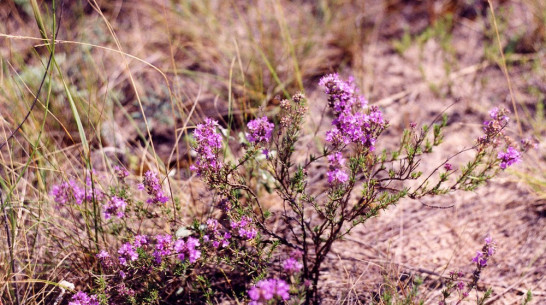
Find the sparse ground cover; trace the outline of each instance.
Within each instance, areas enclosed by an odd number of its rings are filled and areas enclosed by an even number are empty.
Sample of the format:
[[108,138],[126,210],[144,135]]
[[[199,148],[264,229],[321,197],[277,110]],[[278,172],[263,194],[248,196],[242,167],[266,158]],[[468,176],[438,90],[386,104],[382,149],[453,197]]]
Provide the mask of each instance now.
[[[68,303],[76,291],[124,297],[123,292],[104,288],[126,278],[127,288],[145,292],[135,303],[245,303],[251,290],[265,275],[258,272],[260,264],[272,264],[271,270],[281,270],[290,251],[272,251],[268,260],[249,250],[252,228],[247,231],[240,214],[234,215],[238,236],[228,248],[235,247],[254,260],[238,262],[239,269],[228,269],[232,261],[219,261],[215,270],[202,259],[212,257],[205,248],[200,226],[214,227],[207,219],[226,219],[226,214],[215,207],[222,198],[190,168],[204,154],[195,154],[195,127],[209,117],[219,121],[225,161],[240,158],[249,147],[243,144],[250,120],[267,115],[277,126],[283,99],[301,90],[307,97],[308,114],[294,156],[294,162],[305,162],[308,153],[319,154],[335,114],[326,107],[328,98],[317,84],[321,77],[332,72],[355,76],[355,83],[370,104],[378,106],[389,125],[382,135],[381,149],[396,147],[404,130],[415,122],[421,126],[444,112],[448,115],[443,144],[421,160],[421,172],[430,172],[449,156],[476,143],[489,110],[497,106],[512,110],[506,134],[516,139],[531,136],[542,142],[546,131],[544,107],[546,73],[544,69],[546,7],[539,1],[325,1],[276,1],[63,1],[9,1],[0,3],[0,50],[2,70],[0,75],[2,221],[0,257],[1,301],[8,304]],[[473,192],[458,192],[419,199],[404,199],[358,227],[332,247],[320,269],[319,290],[323,304],[437,304],[449,284],[449,272],[462,270],[465,285],[472,282],[472,260],[488,235],[495,240],[496,250],[476,287],[481,297],[489,287],[493,291],[484,304],[522,304],[528,291],[533,291],[532,304],[546,303],[545,163],[544,144],[524,155],[522,161]],[[105,250],[118,265],[120,256],[131,264],[137,235],[147,235],[150,245],[137,248],[140,267],[158,266],[157,259],[173,255],[147,276],[112,274],[115,267],[96,255]],[[250,179],[263,206],[275,215],[283,204],[262,168],[240,179]],[[307,183],[314,193],[327,186],[327,162],[307,172]],[[459,171],[471,151],[449,162]],[[300,288],[289,291],[294,301],[305,288]],[[159,173],[158,180],[144,174],[150,170]],[[266,257],[271,248],[267,243],[261,250]],[[475,304],[474,289],[466,303]]]

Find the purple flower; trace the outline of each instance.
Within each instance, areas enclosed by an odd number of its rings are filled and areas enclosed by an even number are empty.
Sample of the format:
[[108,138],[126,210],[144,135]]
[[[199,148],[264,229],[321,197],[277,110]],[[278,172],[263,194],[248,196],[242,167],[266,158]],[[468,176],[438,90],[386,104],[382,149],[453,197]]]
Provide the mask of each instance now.
[[479,263],[480,259],[483,257],[483,253],[481,251],[477,251],[476,254],[476,255],[472,260],[472,262]]
[[344,144],[346,144],[345,145],[350,143],[350,138],[344,136],[340,130],[335,126],[332,129],[326,132],[326,138],[325,136],[326,141],[330,142],[333,146],[338,146]]
[[227,247],[229,244],[229,239],[231,238],[231,234],[228,232],[224,232],[224,233],[221,246],[223,247]]
[[494,120],[496,120],[508,122],[509,121],[509,117],[505,114],[509,112],[505,109],[504,108],[500,109],[497,106],[489,111],[490,118]]
[[[149,170],[145,174],[143,182],[143,186],[147,192],[150,197],[147,201],[147,203],[152,204],[160,205],[165,203],[168,201],[168,197],[164,196],[164,195],[157,173]],[[140,190],[140,185],[139,188]]]
[[457,289],[459,290],[463,290],[465,286],[464,282],[463,281],[459,281],[457,284]]
[[118,249],[118,254],[120,254],[119,258],[118,258],[121,265],[126,266],[128,260],[131,261],[136,261],[138,258],[138,254],[130,243],[126,242],[128,243],[123,244],[119,250]]
[[514,148],[510,146],[509,146],[505,152],[499,152],[497,158],[501,161],[500,166],[500,168],[504,170],[505,169],[510,166],[521,161],[521,156],[519,152]]
[[[354,86],[352,80],[347,81],[347,82],[340,79],[338,74],[334,73],[325,76],[320,79],[319,86],[325,87],[325,93],[329,95],[329,106],[333,109],[335,114],[338,114],[350,110],[353,105],[356,101],[355,96],[356,91]],[[359,103],[362,100],[358,99]],[[362,107],[365,105],[359,105]]]
[[509,118],[505,115],[509,113],[509,111],[503,108],[493,108],[489,113],[492,120],[484,121],[483,125],[483,129],[485,134],[478,139],[478,143],[482,146],[486,145],[491,144],[495,146],[499,145],[500,140],[504,134],[503,131],[504,127],[508,124]]
[[330,171],[327,173],[328,177],[328,182],[333,185],[338,184],[342,184],[348,181],[349,177],[345,170],[342,169],[345,164],[346,160],[342,156],[341,152],[337,152],[328,156],[328,160],[330,165]]
[[289,290],[289,286],[284,280],[276,279],[266,279],[260,281],[247,292],[251,301],[248,305],[259,305],[264,304],[268,301],[274,298],[279,298],[285,301],[290,299]]
[[200,175],[204,173],[217,171],[223,166],[219,158],[219,153],[222,147],[222,136],[216,132],[216,127],[218,126],[218,122],[207,117],[204,124],[198,124],[193,134],[197,144],[193,149],[197,152],[198,158],[190,168],[193,171]]
[[167,234],[163,235],[157,235],[155,236],[156,242],[156,246],[153,255],[155,259],[156,263],[160,264],[162,260],[162,258],[171,254],[173,246],[172,243],[172,236]]
[[178,257],[182,262],[187,258],[190,263],[195,263],[201,256],[201,252],[197,248],[200,244],[198,239],[192,237],[188,237],[187,241],[181,240],[177,240],[174,245],[174,251],[178,253]]
[[444,165],[444,169],[447,171],[451,171],[453,168],[453,166],[449,163],[445,163]]
[[110,200],[105,204],[103,213],[106,220],[107,219],[111,218],[111,215],[114,214],[119,218],[123,218],[125,215],[125,210],[127,205],[125,201],[123,199],[116,196],[112,196]]
[[89,296],[84,292],[80,291],[73,295],[71,299],[71,301],[67,304],[70,305],[99,305],[99,303],[96,295]]
[[495,249],[494,242],[490,236],[489,236],[484,239],[485,243],[485,247],[483,248],[487,249],[484,251],[486,252],[488,257],[490,257],[495,253]]
[[493,255],[495,251],[494,247],[490,246],[489,246],[487,250],[487,254],[488,256],[492,256]]
[[483,252],[479,251],[477,251],[476,255],[472,260],[472,262],[474,262],[478,264],[479,266],[484,267],[488,264],[487,263],[488,257],[484,256]]
[[109,258],[110,258],[110,257],[109,253],[104,250],[102,250],[95,256],[101,260],[103,260]]
[[113,263],[109,253],[104,250],[101,250],[96,256],[99,260],[102,266],[107,267],[107,268],[112,266]]
[[232,229],[236,230],[238,235],[244,239],[248,239],[247,240],[251,239],[255,237],[257,233],[256,229],[251,226],[251,220],[248,216],[243,216],[240,221],[232,221],[231,224]]
[[[326,140],[336,146],[344,144],[355,143],[363,146],[367,148],[371,151],[375,150],[375,140],[387,125],[382,113],[376,106],[368,107],[367,102],[363,97],[357,95],[357,91],[354,87],[352,80],[346,82],[340,79],[337,74],[331,74],[323,77],[318,84],[325,87],[325,91],[329,96],[329,105],[336,117],[333,121],[333,128],[326,133]],[[367,112],[362,112],[367,109]]]
[[299,272],[303,267],[303,265],[294,258],[292,257],[290,257],[283,262],[283,268],[287,273],[292,274]]
[[218,228],[219,224],[217,220],[212,218],[209,218],[206,223],[207,223],[207,228],[213,232],[213,233],[217,233],[218,232]]
[[[212,244],[214,248],[225,247],[229,245],[229,239],[231,238],[231,234],[225,231],[223,235],[222,235],[219,230],[219,224],[217,220],[211,218],[207,220],[207,227],[210,231],[212,235],[212,240]],[[202,239],[206,242],[209,242],[211,240],[209,236],[207,235]]]
[[113,167],[115,173],[118,178],[118,179],[122,180],[129,176],[129,171],[126,169],[116,165],[116,166]]
[[49,194],[54,197],[54,200],[58,208],[68,204],[75,203],[79,205],[82,203],[85,197],[85,193],[72,179],[67,182],[63,182],[60,184],[53,186]]
[[246,134],[248,141],[255,144],[260,143],[269,143],[274,126],[274,124],[269,122],[267,117],[265,115],[264,117],[253,120],[248,123],[247,126],[250,132]]
[[133,243],[134,247],[139,248],[148,244],[148,240],[146,235],[136,235]]
[[192,237],[188,237],[188,239],[186,242],[186,247],[188,254],[188,259],[191,263],[195,263],[195,261],[201,257],[201,252],[197,248],[200,244],[198,239]]
[[98,185],[99,184],[91,180],[92,175],[96,178],[95,171],[91,169],[91,174],[87,174],[86,177],[85,193],[84,197],[88,202],[92,202],[94,200],[98,201],[102,201],[105,197],[105,194],[97,187]]

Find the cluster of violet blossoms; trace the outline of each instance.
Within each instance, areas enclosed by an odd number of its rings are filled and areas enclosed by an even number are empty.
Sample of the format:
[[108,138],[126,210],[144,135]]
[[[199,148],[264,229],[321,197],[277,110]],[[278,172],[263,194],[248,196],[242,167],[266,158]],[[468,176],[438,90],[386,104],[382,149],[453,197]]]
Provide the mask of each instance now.
[[483,125],[484,135],[477,139],[480,150],[487,145],[491,144],[495,147],[499,146],[503,140],[507,143],[506,150],[498,152],[497,158],[500,162],[499,167],[504,170],[508,167],[521,161],[521,153],[514,147],[514,145],[505,134],[504,129],[507,125],[509,121],[509,117],[506,115],[509,113],[508,109],[495,107],[489,113],[491,120],[484,121]]
[[105,196],[103,192],[99,189],[98,189],[96,183],[94,186],[89,175],[86,179],[86,186],[82,187],[73,180],[66,181],[52,187],[50,194],[54,199],[55,203],[57,204],[57,208],[60,208],[66,205],[74,203],[80,205],[85,201],[89,201],[89,202],[94,200],[99,201],[103,200]]
[[342,152],[337,152],[328,156],[329,166],[330,169],[327,174],[328,176],[328,182],[331,184],[336,184],[340,183],[342,184],[348,181],[349,177],[346,171],[343,169],[346,161],[343,157]]
[[187,242],[181,239],[176,241],[174,245],[174,249],[178,254],[179,260],[183,261],[187,258],[190,263],[195,263],[201,256],[201,251],[196,248],[201,245],[200,244],[198,239],[192,237],[188,237]]
[[476,255],[472,260],[472,262],[476,263],[478,267],[483,267],[487,266],[487,263],[490,257],[494,254],[495,250],[493,242],[490,236],[484,239],[485,245],[481,251],[477,251]]
[[275,298],[278,298],[284,301],[289,300],[290,297],[289,292],[289,286],[284,280],[276,279],[266,279],[260,281],[248,291],[248,295],[252,301],[248,305],[262,305]]
[[203,238],[205,242],[212,242],[212,246],[215,248],[224,248],[228,246],[229,244],[229,239],[231,238],[231,234],[229,232],[225,232],[221,235],[219,228],[219,224],[217,220],[212,218],[207,220],[207,227],[211,234],[206,234]]
[[274,124],[269,122],[267,117],[266,116],[250,121],[247,125],[248,130],[249,128],[249,133],[246,134],[248,141],[255,144],[260,143],[267,143],[270,141],[273,129],[274,129]]
[[509,121],[509,117],[506,115],[510,112],[506,109],[496,107],[489,111],[489,115],[492,120],[487,120],[483,122],[483,128],[485,135],[477,139],[479,144],[483,145],[491,143],[495,146],[498,146],[504,136],[504,129],[507,125]]
[[[268,119],[265,115],[264,117],[253,120],[248,123],[247,127],[250,131],[246,135],[248,141],[253,144],[261,144],[259,143],[265,144],[269,143],[274,128],[274,124],[268,121]],[[268,149],[263,149],[262,152],[268,159],[269,157],[269,153]]]
[[348,181],[349,177],[344,167],[346,161],[343,156],[339,151],[343,146],[353,143],[357,145],[360,149],[366,149],[371,152],[375,150],[375,143],[377,138],[386,127],[388,123],[384,119],[382,113],[378,108],[374,106],[368,107],[368,103],[363,97],[359,95],[352,79],[348,81],[344,81],[336,74],[330,74],[321,78],[319,85],[325,88],[325,93],[328,94],[328,103],[335,116],[332,129],[326,132],[326,140],[334,146],[338,151],[328,156],[329,165],[330,169],[328,173],[328,182],[332,185],[342,184]]
[[198,124],[193,134],[197,144],[194,148],[197,153],[198,157],[194,164],[190,166],[190,170],[194,171],[198,174],[201,175],[207,172],[216,172],[222,167],[222,163],[219,159],[219,154],[222,147],[222,137],[216,130],[218,122],[210,118],[206,118],[204,124]]
[[79,205],[83,202],[84,194],[83,190],[72,180],[67,181],[53,186],[50,192],[50,195],[53,196],[55,203],[57,203],[57,207],[61,207],[71,203],[75,203]]
[[147,201],[148,204],[153,204],[160,205],[168,202],[169,198],[164,195],[160,181],[156,173],[149,170],[144,175],[143,183],[139,185],[139,190],[146,190],[146,191],[150,197]]
[[118,218],[122,218],[125,216],[125,212],[127,204],[124,199],[116,196],[112,196],[108,202],[104,205],[104,210],[103,212],[105,219],[110,219],[112,215],[116,215]]
[[387,123],[383,118],[382,112],[375,106],[368,107],[368,102],[361,96],[359,96],[351,78],[349,81],[344,81],[339,78],[338,74],[330,74],[321,78],[319,85],[325,88],[325,93],[329,95],[328,101],[330,107],[336,116],[333,122],[333,128],[326,133],[326,140],[335,146],[346,145],[352,143],[368,148],[370,152],[375,150],[375,142],[380,133],[386,128]]
[[[132,244],[131,242],[127,242],[122,245],[118,251],[118,261],[121,266],[127,266],[129,262],[133,262],[138,260],[139,256],[137,249],[141,249],[145,251],[149,249],[153,249],[152,255],[156,264],[160,264],[164,259],[172,254],[176,254],[179,260],[183,261],[187,260],[191,263],[195,263],[201,256],[201,252],[198,248],[200,244],[198,239],[193,237],[188,237],[185,241],[181,239],[174,241],[171,235],[167,234],[158,234],[152,239],[151,239],[145,235],[136,235]],[[107,251],[101,250],[96,256],[104,267],[112,267],[114,263]],[[151,241],[155,241],[155,244],[150,245]],[[153,246],[151,248],[147,246]]]
[[299,250],[293,250],[290,255],[290,257],[286,259],[283,263],[283,270],[289,274],[294,274],[300,272],[303,267],[302,263],[298,261],[302,258],[303,254],[304,253]]
[[459,298],[456,304],[458,304],[469,296],[470,291],[477,286],[477,283],[480,278],[481,271],[487,266],[488,260],[492,257],[495,252],[495,245],[491,237],[486,237],[484,240],[485,244],[481,250],[482,251],[477,251],[476,255],[471,261],[476,264],[476,268],[472,275],[472,279],[468,284],[463,281],[464,273],[460,271],[456,272],[450,272],[448,282],[445,289],[442,291],[443,299],[437,305],[447,305],[447,298],[451,295],[453,291],[457,291]]
[[164,234],[164,235],[159,234],[155,236],[156,241],[155,250],[153,254],[154,257],[157,264],[161,263],[163,257],[170,255],[172,253],[173,247],[172,236],[168,234]]
[[[128,261],[136,261],[138,258],[138,253],[137,253],[135,248],[131,243],[127,242],[128,243],[124,243],[118,251],[119,256],[118,259],[120,263],[122,266],[126,266]],[[104,256],[106,255],[102,252],[98,254]]]
[[504,152],[502,151],[499,152],[497,157],[501,162],[499,166],[503,170],[512,165],[520,162],[521,160],[521,155],[519,151],[512,147],[510,145]]
[[82,291],[78,292],[72,296],[71,301],[67,304],[70,305],[99,305],[99,303],[98,299],[96,295],[89,296],[89,295]]
[[122,181],[124,181],[125,178],[129,176],[129,174],[130,174],[128,170],[117,165],[113,167],[113,169],[118,179],[119,179]]
[[237,232],[238,236],[242,237],[241,238],[249,240],[254,238],[255,237],[257,233],[256,229],[251,226],[252,222],[250,218],[246,216],[243,216],[240,221],[232,221],[231,224],[231,228]]

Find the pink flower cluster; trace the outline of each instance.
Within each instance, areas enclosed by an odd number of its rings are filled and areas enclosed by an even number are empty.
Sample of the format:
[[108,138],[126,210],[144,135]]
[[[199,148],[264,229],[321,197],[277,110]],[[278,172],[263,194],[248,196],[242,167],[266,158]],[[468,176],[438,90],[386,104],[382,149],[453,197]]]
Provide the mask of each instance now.
[[298,250],[294,250],[290,255],[290,257],[283,262],[283,270],[289,274],[292,274],[300,272],[303,267],[303,266],[298,260],[302,258],[303,253],[302,252]]
[[118,178],[118,179],[123,180],[127,177],[129,176],[129,171],[126,169],[116,165],[116,166],[113,167],[115,173]]
[[357,91],[351,77],[347,82],[340,79],[338,74],[334,73],[322,77],[319,82],[319,86],[326,88],[324,92],[330,96],[328,100],[330,108],[332,108],[335,114],[338,115],[342,113],[351,111],[351,109],[355,103],[357,107],[364,107],[367,105],[367,101],[362,97],[357,95]]
[[[219,230],[219,224],[217,220],[212,218],[207,220],[207,226],[208,230],[210,230],[212,237],[212,244],[214,248],[219,248],[219,247],[223,248],[228,246],[229,244],[229,239],[231,238],[231,234],[228,232],[224,232],[222,235]],[[207,242],[211,240],[210,236],[205,234],[204,238]]]
[[503,170],[512,165],[520,162],[521,160],[521,155],[519,151],[518,151],[514,148],[510,146],[505,150],[507,151],[503,152],[499,152],[497,157],[501,162],[499,166]]
[[79,205],[83,202],[84,194],[83,190],[72,180],[67,181],[69,182],[63,182],[57,185],[53,186],[49,194],[54,197],[54,200],[58,207],[61,207],[71,203],[75,203]]
[[195,263],[201,256],[201,252],[197,248],[200,244],[198,239],[190,237],[185,241],[180,239],[175,242],[174,247],[174,251],[178,253],[178,257],[182,262],[187,258],[190,263]]
[[[186,241],[182,240],[182,239],[174,241],[171,235],[167,234],[158,234],[152,240],[152,245],[150,245],[151,242],[146,235],[136,235],[132,243],[128,242],[123,244],[118,251],[118,261],[121,266],[127,266],[129,262],[137,261],[139,257],[137,250],[140,248],[145,251],[149,249],[153,249],[153,253],[151,253],[156,264],[161,264],[164,258],[169,256],[172,254],[177,254],[179,259],[183,261],[187,259],[190,263],[195,263],[201,256],[201,252],[198,248],[200,245],[198,238],[188,237]],[[114,263],[107,251],[101,250],[96,256],[104,267],[111,267]],[[154,247],[148,247],[149,245]]]
[[150,197],[146,203],[159,205],[168,202],[169,198],[164,195],[157,173],[149,170],[144,174],[143,184],[139,185],[139,189],[145,189]]
[[156,241],[155,250],[153,254],[153,255],[155,259],[156,263],[160,264],[162,260],[162,258],[171,254],[173,246],[172,241],[172,236],[167,234],[163,235],[156,235],[155,237]]
[[348,181],[349,177],[347,173],[343,168],[346,161],[343,157],[341,152],[336,152],[336,153],[329,155],[328,158],[330,170],[327,172],[328,178],[328,182],[333,185],[338,184],[342,184]]
[[57,202],[57,208],[70,204],[74,203],[80,205],[85,201],[90,201],[94,200],[101,201],[104,197],[104,193],[99,189],[97,184],[92,184],[90,177],[87,177],[86,182],[86,186],[84,187],[79,186],[75,181],[71,180],[53,186],[49,194],[54,197],[55,204]]
[[[454,287],[462,297],[465,298],[468,296],[468,292],[464,291],[466,286],[467,286],[463,280],[464,274],[464,273],[460,271],[456,272],[453,271],[449,272],[449,282],[447,286],[447,291],[446,289],[444,293],[449,294],[452,290]],[[438,304],[443,304],[443,305],[447,304],[443,301],[439,301],[441,302]]]
[[487,263],[490,257],[494,254],[495,250],[493,240],[489,237],[488,237],[484,239],[485,243],[485,244],[482,250],[483,251],[477,251],[476,255],[472,260],[472,262],[476,263],[479,267],[483,267],[487,266]]
[[[333,128],[326,133],[326,140],[336,146],[354,143],[367,147],[372,152],[375,148],[375,143],[378,136],[386,127],[387,123],[383,118],[382,112],[376,106],[367,107],[367,101],[362,97],[358,95],[352,80],[346,81],[341,80],[337,74],[332,74],[324,76],[319,82],[319,85],[325,88],[325,93],[329,95],[329,105],[336,116],[333,122]],[[367,112],[361,112],[366,108]]]
[[478,139],[478,143],[481,145],[493,144],[495,146],[499,146],[500,142],[504,135],[504,128],[508,125],[509,117],[506,115],[510,112],[504,108],[500,108],[494,107],[489,113],[491,120],[483,121],[483,129],[485,134]]
[[125,216],[125,212],[127,204],[123,199],[116,196],[112,196],[108,202],[104,205],[103,212],[105,219],[110,219],[111,215],[115,214],[118,218],[122,218]]
[[274,128],[274,124],[269,122],[267,117],[266,116],[250,121],[247,125],[248,130],[249,128],[249,133],[246,134],[248,141],[255,144],[260,143],[267,143],[269,142]]
[[289,286],[284,280],[276,279],[266,279],[260,281],[248,291],[248,295],[252,301],[248,305],[262,305],[275,298],[278,298],[284,301],[290,300],[289,290]]
[[218,122],[207,117],[204,124],[198,124],[193,134],[197,144],[194,148],[197,153],[198,158],[190,168],[193,171],[200,175],[206,172],[217,171],[222,167],[222,163],[219,159],[219,153],[222,147],[222,136],[215,131],[218,125]]
[[[498,151],[497,158],[500,162],[499,167],[504,170],[508,167],[521,161],[521,153],[515,147],[515,145],[511,139],[505,135],[504,129],[507,125],[509,121],[509,117],[506,115],[510,112],[504,108],[500,108],[494,107],[489,113],[491,120],[484,121],[483,128],[485,134],[477,139],[479,149],[483,149],[487,145],[491,145],[495,147],[499,146],[503,140],[506,144],[506,148],[505,151]],[[534,141],[528,139],[522,141],[521,149],[524,151],[534,146]]]
[[136,261],[138,258],[138,254],[135,249],[135,248],[131,243],[127,242],[128,243],[124,243],[118,251],[119,257],[118,256],[119,261],[122,266],[126,266],[128,261]]
[[70,305],[99,305],[99,303],[98,299],[96,295],[92,295],[90,296],[84,292],[80,291],[78,292],[72,296],[71,301],[67,304]]
[[257,232],[255,228],[251,227],[252,222],[250,218],[246,216],[243,216],[240,221],[232,221],[231,224],[231,228],[237,232],[238,236],[239,236],[244,239],[248,240],[253,238],[256,236]]

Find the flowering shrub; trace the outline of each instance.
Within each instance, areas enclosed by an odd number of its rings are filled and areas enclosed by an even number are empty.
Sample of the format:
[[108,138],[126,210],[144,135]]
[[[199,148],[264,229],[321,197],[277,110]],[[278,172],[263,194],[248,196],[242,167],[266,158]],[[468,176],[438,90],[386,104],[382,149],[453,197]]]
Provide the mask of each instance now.
[[[124,232],[117,250],[97,248],[96,257],[100,263],[100,284],[96,291],[101,300],[130,303],[153,303],[160,299],[195,301],[209,300],[218,290],[237,298],[248,298],[251,304],[266,304],[300,298],[306,304],[319,303],[319,278],[321,266],[335,243],[355,228],[406,197],[413,198],[443,194],[457,190],[473,190],[502,170],[520,161],[522,155],[505,132],[509,119],[507,110],[494,108],[490,113],[490,119],[483,124],[484,135],[478,138],[471,148],[475,153],[466,165],[453,166],[451,159],[462,152],[451,156],[424,177],[419,168],[421,157],[443,142],[443,131],[447,124],[446,116],[431,126],[412,124],[403,132],[399,148],[379,150],[381,135],[390,126],[378,107],[372,106],[359,94],[352,81],[344,81],[335,73],[322,78],[319,83],[328,97],[328,105],[333,117],[330,129],[324,134],[325,144],[318,155],[308,154],[303,162],[294,159],[307,111],[306,100],[302,93],[280,102],[280,114],[272,120],[265,116],[248,122],[244,154],[234,160],[224,159],[222,135],[217,131],[218,123],[209,117],[193,131],[196,159],[191,168],[220,199],[213,215],[204,221],[195,219],[192,225],[173,232],[142,233],[140,227],[131,227],[128,218],[154,218],[153,209],[166,209],[171,197],[166,196],[159,175],[149,170],[138,188],[148,195],[145,202],[136,200],[126,179],[128,172],[118,167],[114,169],[119,182],[108,191],[100,190],[91,182],[92,192],[88,193],[71,180],[53,187],[51,193],[58,206],[79,205],[86,200],[99,204],[104,218],[112,228],[112,232]],[[259,178],[253,174],[259,169],[273,184],[281,209],[267,209],[260,196]],[[493,252],[490,239],[474,260],[478,269],[472,288]],[[309,188],[308,172],[328,163],[324,181]],[[454,290],[463,291],[459,273],[451,275],[452,286],[445,291],[444,302]],[[173,287],[178,287],[177,291],[161,291],[166,280]],[[219,274],[227,280],[211,282],[210,278],[218,278]],[[404,183],[413,180],[418,182],[411,188]],[[522,145],[521,150],[527,149],[529,145]]]

